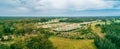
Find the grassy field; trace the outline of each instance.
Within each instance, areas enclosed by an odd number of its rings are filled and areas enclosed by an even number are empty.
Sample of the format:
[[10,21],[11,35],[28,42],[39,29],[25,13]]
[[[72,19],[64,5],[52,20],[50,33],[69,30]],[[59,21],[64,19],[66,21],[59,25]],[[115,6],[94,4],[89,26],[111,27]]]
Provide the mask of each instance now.
[[80,40],[76,40],[63,38],[59,37],[53,37],[55,36],[49,38],[52,42],[54,46],[58,49],[96,49],[96,48],[94,44],[94,40],[86,40],[88,39]]

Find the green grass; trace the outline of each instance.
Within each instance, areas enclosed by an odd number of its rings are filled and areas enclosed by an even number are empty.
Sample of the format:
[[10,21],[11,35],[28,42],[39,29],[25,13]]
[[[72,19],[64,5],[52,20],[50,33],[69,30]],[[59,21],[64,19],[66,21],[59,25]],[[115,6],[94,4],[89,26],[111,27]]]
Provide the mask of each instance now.
[[49,38],[53,44],[53,46],[57,48],[58,49],[96,49],[95,45],[94,44],[94,40],[90,40],[86,39],[82,40],[68,39],[59,37],[52,36],[54,37],[51,37]]

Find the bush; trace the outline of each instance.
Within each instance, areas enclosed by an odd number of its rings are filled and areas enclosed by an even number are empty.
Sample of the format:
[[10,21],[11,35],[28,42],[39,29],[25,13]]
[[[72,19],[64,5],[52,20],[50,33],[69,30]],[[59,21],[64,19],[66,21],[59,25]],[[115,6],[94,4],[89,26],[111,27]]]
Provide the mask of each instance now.
[[19,40],[18,40],[11,45],[11,49],[54,49],[51,42],[48,40],[48,38],[41,34],[37,35],[32,35],[26,36],[22,38]]
[[95,27],[97,27],[102,26],[100,24],[96,24]]
[[0,44],[0,49],[9,49],[9,46],[2,44]]
[[0,31],[0,38],[2,38],[2,33]]

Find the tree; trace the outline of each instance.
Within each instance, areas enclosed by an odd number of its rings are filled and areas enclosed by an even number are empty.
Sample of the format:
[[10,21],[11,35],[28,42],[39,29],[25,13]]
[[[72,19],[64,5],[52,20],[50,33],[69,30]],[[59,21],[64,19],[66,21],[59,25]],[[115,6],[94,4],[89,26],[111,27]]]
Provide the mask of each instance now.
[[9,46],[2,44],[0,44],[0,49],[10,49]]
[[42,34],[43,34],[47,37],[51,36],[52,35],[51,31],[50,33],[48,28],[38,28],[37,31]]
[[29,35],[24,37],[19,40],[18,40],[14,43],[11,45],[11,49],[54,49],[51,42],[49,41],[47,37],[46,37],[42,34],[38,34],[40,35]]
[[4,25],[3,28],[3,30],[5,34],[9,34],[10,30],[10,27]]
[[83,29],[81,30],[81,34],[85,34],[92,33],[92,31],[91,27],[86,28],[88,29]]
[[1,39],[3,35],[0,31],[0,37]]
[[94,42],[95,44],[98,48],[99,49],[117,49],[116,45],[107,39],[106,38],[102,39],[98,37],[97,39],[96,37]]

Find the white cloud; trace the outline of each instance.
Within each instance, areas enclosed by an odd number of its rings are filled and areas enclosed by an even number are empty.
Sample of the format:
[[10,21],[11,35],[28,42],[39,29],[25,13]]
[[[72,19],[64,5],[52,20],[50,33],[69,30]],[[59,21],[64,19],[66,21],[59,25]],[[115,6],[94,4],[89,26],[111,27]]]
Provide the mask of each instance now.
[[116,4],[116,2],[112,1],[98,0],[11,0],[7,1],[2,1],[8,4],[15,5],[16,5],[16,7],[22,6],[25,7],[30,8],[34,10],[57,10],[55,9],[60,10],[62,9],[63,10],[69,9],[72,10],[83,10],[96,9],[104,9],[113,8],[114,4]]
[[72,5],[72,9],[79,10],[83,10],[96,9],[100,9],[111,8],[112,7],[111,3],[101,0],[71,0],[71,3],[70,4]]
[[[40,14],[38,13],[43,14],[60,14],[58,13],[62,14],[67,11],[67,12],[72,11],[78,11],[89,10],[93,10],[108,9],[115,9],[115,7],[114,6],[120,2],[112,1],[98,0],[7,0],[9,1],[4,0],[3,2],[4,4],[8,4],[16,7],[12,8],[9,8],[9,5],[6,11],[8,12],[19,13],[36,13]],[[2,3],[1,1],[0,3]],[[116,9],[118,9],[117,7]]]
[[23,7],[17,7],[13,9],[8,9],[8,12],[20,13],[27,13],[31,11],[27,8]]
[[66,9],[67,8],[68,0],[50,0],[47,2],[49,2],[51,7],[55,9]]
[[25,2],[26,3],[22,6],[25,6],[29,8],[32,8],[36,10],[52,10],[59,9],[57,10],[66,9],[79,10],[83,10],[96,9],[101,9],[112,8],[113,7],[115,2],[111,2],[102,0],[28,0],[30,1],[26,0],[21,0]]
[[11,5],[12,6],[16,6],[17,5],[18,7],[19,3],[19,0],[3,0],[1,1],[0,2],[0,3],[5,4]]

